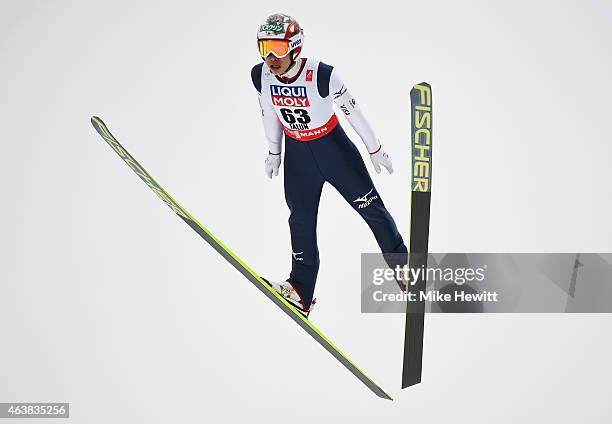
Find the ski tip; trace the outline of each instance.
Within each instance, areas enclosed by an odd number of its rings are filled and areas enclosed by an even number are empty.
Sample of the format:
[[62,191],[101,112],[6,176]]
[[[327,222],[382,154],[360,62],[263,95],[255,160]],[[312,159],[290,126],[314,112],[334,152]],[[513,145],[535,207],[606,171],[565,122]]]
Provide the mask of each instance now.
[[103,122],[96,116],[92,116],[90,120],[91,123],[93,127],[98,134],[104,138],[104,130],[105,126]]
[[90,120],[94,128],[105,140],[107,136],[113,137],[110,133],[110,132],[105,124],[100,118],[96,116],[92,116]]
[[383,391],[382,390],[382,394],[378,396],[380,396],[383,399],[390,400],[388,401],[393,401],[393,398]]
[[372,383],[369,387],[378,397],[384,399],[388,400],[393,401],[393,398],[385,392],[382,388],[372,381],[370,380],[371,384]]
[[425,86],[431,88],[431,85],[429,83],[425,82],[421,82],[419,83],[414,85],[413,88],[413,89],[417,87],[418,86]]

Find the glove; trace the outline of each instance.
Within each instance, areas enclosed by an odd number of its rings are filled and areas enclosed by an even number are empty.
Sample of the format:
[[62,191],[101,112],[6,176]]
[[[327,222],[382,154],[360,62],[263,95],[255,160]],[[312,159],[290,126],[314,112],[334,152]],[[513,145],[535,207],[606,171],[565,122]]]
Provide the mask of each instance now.
[[276,154],[269,153],[269,154],[265,161],[265,174],[271,179],[273,175],[278,176],[279,169],[281,162],[281,157],[280,153]]
[[370,157],[376,171],[379,175],[381,172],[381,165],[386,168],[391,175],[393,171],[392,161],[389,155],[383,150],[381,145],[378,150],[370,154]]

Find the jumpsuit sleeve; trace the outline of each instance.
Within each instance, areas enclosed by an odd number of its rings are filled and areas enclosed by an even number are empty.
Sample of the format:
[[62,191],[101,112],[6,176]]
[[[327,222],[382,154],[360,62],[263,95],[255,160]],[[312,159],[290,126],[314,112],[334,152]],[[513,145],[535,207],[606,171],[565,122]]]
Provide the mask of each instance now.
[[330,93],[333,97],[334,102],[342,111],[353,128],[361,138],[369,153],[374,153],[380,148],[380,144],[372,128],[350,92],[334,67],[330,76],[329,89]]
[[265,135],[268,141],[269,147],[269,153],[276,154],[280,154],[282,151],[282,145],[283,127],[273,107],[258,92],[258,98],[260,106]]

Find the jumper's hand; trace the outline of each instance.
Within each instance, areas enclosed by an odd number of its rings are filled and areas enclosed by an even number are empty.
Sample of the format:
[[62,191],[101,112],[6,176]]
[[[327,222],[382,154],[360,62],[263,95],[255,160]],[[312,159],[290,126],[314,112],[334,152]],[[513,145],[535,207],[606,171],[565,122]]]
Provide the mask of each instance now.
[[271,179],[273,175],[278,176],[279,169],[281,162],[281,157],[280,153],[276,154],[269,153],[269,154],[265,161],[265,174]]
[[393,169],[391,157],[383,150],[381,145],[378,150],[370,154],[370,157],[376,171],[379,175],[381,172],[381,164],[391,174],[393,173]]

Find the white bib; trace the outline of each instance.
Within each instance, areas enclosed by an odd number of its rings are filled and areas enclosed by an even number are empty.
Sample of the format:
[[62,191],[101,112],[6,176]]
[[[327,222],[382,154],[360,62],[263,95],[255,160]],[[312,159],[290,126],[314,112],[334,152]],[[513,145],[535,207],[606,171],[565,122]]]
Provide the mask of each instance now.
[[300,141],[310,141],[321,137],[327,134],[337,125],[338,121],[333,108],[333,97],[329,95],[323,99],[319,94],[317,83],[317,73],[319,61],[315,59],[305,59],[305,64],[297,79],[290,83],[284,83],[275,77],[264,62],[262,72],[262,84],[261,91],[262,99],[272,106],[282,124],[286,135]]

